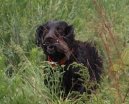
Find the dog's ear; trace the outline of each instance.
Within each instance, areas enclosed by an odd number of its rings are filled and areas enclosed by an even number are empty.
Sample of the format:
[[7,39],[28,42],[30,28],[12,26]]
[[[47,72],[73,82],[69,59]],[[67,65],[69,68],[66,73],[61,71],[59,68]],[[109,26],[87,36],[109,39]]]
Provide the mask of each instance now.
[[36,29],[35,40],[36,44],[39,48],[42,44],[42,37],[44,29],[43,25],[41,25]]
[[74,29],[72,25],[68,25],[65,30],[66,37],[67,37],[72,40],[73,38],[74,40]]

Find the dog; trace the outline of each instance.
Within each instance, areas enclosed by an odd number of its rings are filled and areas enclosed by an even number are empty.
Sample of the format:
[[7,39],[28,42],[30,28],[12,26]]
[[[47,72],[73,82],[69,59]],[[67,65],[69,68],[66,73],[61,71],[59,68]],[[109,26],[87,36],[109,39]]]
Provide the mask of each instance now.
[[[64,65],[64,71],[62,83],[62,86],[66,95],[72,91],[76,91],[82,94],[83,92],[87,92],[87,90],[84,85],[84,80],[81,76],[76,73],[80,71],[80,68],[76,67],[77,68],[68,66],[74,62],[76,62],[83,65],[88,68],[88,70],[90,77],[90,81],[95,81],[99,83],[99,81],[100,81],[103,68],[103,63],[102,59],[98,53],[98,51],[94,45],[89,42],[82,42],[78,40],[75,39],[75,35],[74,30],[72,25],[70,25],[64,21],[49,21],[44,24],[39,26],[36,31],[36,42],[37,46],[41,47],[43,50],[46,56],[46,61],[53,62],[59,65]],[[95,88],[90,88],[93,89]]]

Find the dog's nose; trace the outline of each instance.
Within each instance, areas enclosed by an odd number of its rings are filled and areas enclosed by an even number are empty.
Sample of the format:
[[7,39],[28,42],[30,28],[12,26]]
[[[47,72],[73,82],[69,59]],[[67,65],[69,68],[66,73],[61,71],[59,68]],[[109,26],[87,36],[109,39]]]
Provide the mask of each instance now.
[[49,45],[47,48],[51,50],[55,49],[54,48],[54,45]]
[[51,44],[56,43],[56,38],[52,37],[47,37],[44,39],[44,43],[48,43]]
[[53,37],[46,37],[45,36],[44,41],[51,42],[49,41],[53,40]]
[[57,42],[57,39],[49,37],[44,40],[44,45],[49,46],[47,47],[53,48]]

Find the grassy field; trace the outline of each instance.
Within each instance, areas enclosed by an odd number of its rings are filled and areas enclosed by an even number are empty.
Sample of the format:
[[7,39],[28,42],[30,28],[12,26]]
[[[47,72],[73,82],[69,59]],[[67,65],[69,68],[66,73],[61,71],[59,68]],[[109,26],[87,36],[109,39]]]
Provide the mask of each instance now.
[[[129,104],[129,0],[0,0],[0,58],[0,104],[86,104]],[[73,98],[64,100],[56,94],[60,92],[56,88],[58,84],[59,73],[60,67],[57,68],[54,79],[56,80],[57,84],[52,87],[56,93],[50,93],[49,89],[44,85],[43,80],[46,75],[43,72],[44,69],[49,70],[50,66],[44,61],[44,55],[41,49],[36,47],[34,39],[35,35],[35,31],[37,26],[49,20],[62,20],[66,21],[74,26],[76,35],[76,39],[84,41],[95,41],[99,50],[102,55],[104,62],[104,71],[101,82],[100,87],[95,93],[90,95],[92,97],[89,99],[87,98],[87,94],[83,94],[80,98],[77,99]]]

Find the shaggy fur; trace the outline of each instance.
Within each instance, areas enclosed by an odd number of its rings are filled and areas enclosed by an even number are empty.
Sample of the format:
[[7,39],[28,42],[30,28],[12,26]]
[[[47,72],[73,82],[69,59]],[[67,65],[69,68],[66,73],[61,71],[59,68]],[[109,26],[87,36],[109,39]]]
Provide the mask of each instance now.
[[[72,26],[63,21],[50,21],[38,27],[36,33],[36,44],[41,47],[42,47],[44,52],[47,57],[47,61],[52,61],[57,63],[58,64],[64,64],[65,66],[64,71],[65,69],[65,71],[63,75],[63,83],[62,85],[65,91],[66,96],[70,91],[77,91],[81,93],[85,92],[86,90],[86,89],[83,85],[84,81],[82,80],[84,79],[80,80],[78,79],[82,77],[76,73],[81,69],[77,68],[71,67],[67,70],[67,68],[71,63],[75,62],[80,63],[87,67],[90,75],[90,80],[99,82],[101,73],[102,73],[102,67],[103,69],[102,60],[100,56],[99,56],[97,51],[95,47],[90,43],[86,42],[82,42],[77,40],[75,40],[74,30]],[[63,60],[63,63],[60,63],[61,60]],[[51,59],[51,60],[49,59],[50,57]]]

